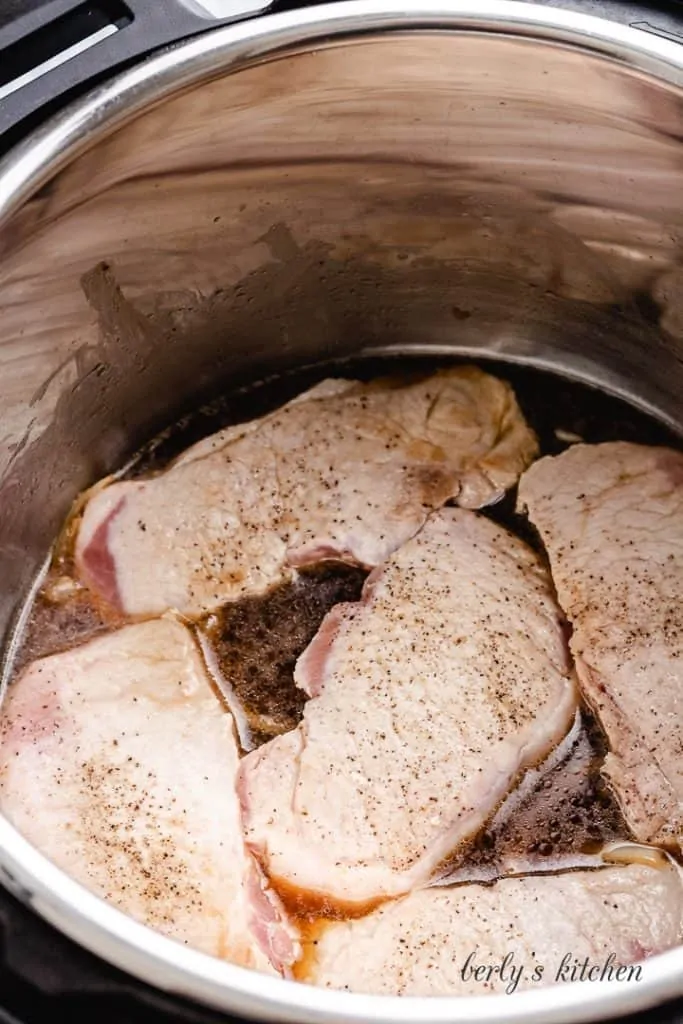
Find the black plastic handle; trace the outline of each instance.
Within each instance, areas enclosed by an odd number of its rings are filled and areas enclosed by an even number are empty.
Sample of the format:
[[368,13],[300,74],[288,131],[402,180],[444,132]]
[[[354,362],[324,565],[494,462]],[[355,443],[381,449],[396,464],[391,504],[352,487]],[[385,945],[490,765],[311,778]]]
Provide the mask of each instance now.
[[617,22],[683,44],[683,0],[670,0],[656,3],[652,0],[531,0],[544,6],[571,10]]
[[[1,4],[0,41],[0,135],[3,149],[87,85],[93,84],[156,49],[217,27],[265,12],[272,0],[227,0],[205,6],[221,9],[218,17],[204,12],[202,0],[113,0],[97,0],[91,3],[80,0],[33,0],[33,9],[8,22],[6,9]],[[87,47],[77,52],[85,41]]]

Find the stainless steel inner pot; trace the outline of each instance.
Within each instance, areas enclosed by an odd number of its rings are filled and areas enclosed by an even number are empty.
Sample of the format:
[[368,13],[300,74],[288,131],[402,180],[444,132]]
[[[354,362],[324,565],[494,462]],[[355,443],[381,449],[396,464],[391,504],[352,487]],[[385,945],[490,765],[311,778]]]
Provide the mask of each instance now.
[[[547,367],[628,397],[683,429],[683,49],[672,42],[568,12],[511,2],[369,0],[279,15],[213,32],[145,62],[79,102],[16,149],[0,167],[0,626],[6,635],[72,500],[82,488],[116,467],[144,440],[210,392],[304,364],[364,352],[464,353]],[[0,817],[0,876],[8,887],[64,932],[118,966],[160,987],[236,1013],[286,1021],[584,1021],[630,1012],[683,992],[683,949],[653,959],[643,982],[574,984],[509,996],[456,999],[390,999],[338,994],[267,978],[188,950],[124,917],[57,871]]]

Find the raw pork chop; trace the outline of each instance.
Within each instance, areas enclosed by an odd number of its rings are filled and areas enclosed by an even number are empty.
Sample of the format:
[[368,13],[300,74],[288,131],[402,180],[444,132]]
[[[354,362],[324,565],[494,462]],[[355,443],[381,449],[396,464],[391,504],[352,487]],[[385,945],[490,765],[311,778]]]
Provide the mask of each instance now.
[[387,381],[370,384],[329,379],[263,419],[224,430],[189,449],[169,470],[151,479],[115,483],[95,493],[87,504],[76,543],[76,566],[81,577],[102,599],[130,616],[150,616],[171,608],[193,617],[246,594],[261,592],[291,574],[293,567],[333,556],[372,568],[421,527],[429,511],[455,496],[462,506],[477,507],[498,500],[536,454],[536,440],[524,422],[510,386],[474,368],[447,369],[410,386]]
[[539,760],[568,730],[577,706],[560,619],[548,576],[535,554],[515,537],[476,513],[446,508],[432,515],[422,531],[368,579],[361,602],[335,607],[297,663],[295,679],[310,695],[300,726],[249,754],[241,763],[239,788],[248,842],[280,890],[304,891],[307,900],[358,905],[402,893],[429,880],[448,856],[481,828],[525,767]]
[[0,807],[26,838],[66,872],[143,923],[204,952],[273,973],[286,969],[297,955],[297,940],[243,842],[234,785],[238,756],[231,717],[214,693],[188,630],[174,621],[161,620],[128,627],[73,650],[34,662],[9,688],[0,744]]
[[641,841],[670,842],[683,834],[683,455],[670,450],[623,443],[610,443],[593,446],[577,445],[558,457],[541,459],[524,477],[520,486],[520,504],[527,508],[547,547],[559,600],[574,628],[571,643],[583,692],[597,713],[611,746],[604,767],[632,832]]
[[[423,890],[386,905],[362,919],[321,924],[296,973],[300,979],[320,986],[383,995],[430,996],[504,994],[562,981],[581,980],[580,971],[585,960],[584,980],[594,980],[615,978],[617,969],[668,949],[683,941],[683,888],[678,870],[670,864],[659,868],[633,865],[504,879],[489,886],[477,884]],[[618,980],[638,979],[637,970],[623,967]],[[647,964],[640,966],[640,979],[647,979]],[[499,968],[487,975],[485,967]]]

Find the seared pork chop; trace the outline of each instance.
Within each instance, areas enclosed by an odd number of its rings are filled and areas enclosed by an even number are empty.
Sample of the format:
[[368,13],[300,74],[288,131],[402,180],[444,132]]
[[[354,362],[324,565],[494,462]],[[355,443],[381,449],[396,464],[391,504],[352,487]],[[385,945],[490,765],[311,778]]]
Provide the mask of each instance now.
[[411,385],[388,381],[365,384],[347,380],[326,380],[267,417],[218,432],[188,450],[166,471],[150,479],[114,483],[94,492],[85,508],[76,543],[76,566],[81,579],[104,601],[130,616],[152,616],[170,608],[194,617],[249,593],[259,593],[292,574],[293,567],[333,557],[372,568],[420,528],[429,512],[453,497],[463,506],[477,507],[497,500],[512,485],[537,452],[536,438],[525,424],[510,386],[475,368],[446,369]]
[[518,497],[546,544],[559,600],[574,628],[571,643],[581,687],[606,732],[610,750],[603,765],[631,830],[638,840],[652,842],[681,842],[683,826],[683,455],[672,450],[624,443],[610,443],[592,446],[578,445],[557,457],[542,459],[523,476]]
[[[627,967],[683,942],[683,889],[679,870],[670,864],[659,868],[637,865],[503,879],[489,886],[475,884],[422,890],[387,904],[362,919],[321,923],[296,972],[300,980],[329,988],[382,995],[433,996],[505,993],[578,979],[585,960],[584,980],[614,979],[621,965],[620,982],[630,978]],[[640,967],[640,978],[648,978],[646,963]],[[635,968],[630,977],[639,978]]]
[[213,691],[188,629],[173,620],[162,620],[130,626],[75,649],[33,662],[9,688],[0,744],[0,808],[28,840],[67,873],[139,921],[204,952],[272,973],[285,971],[298,954],[297,938],[242,839],[234,781],[239,757],[231,717]]
[[453,508],[434,513],[420,532],[368,578],[361,601],[333,608],[297,664],[295,680],[310,696],[300,726],[249,754],[241,763],[239,787],[248,842],[276,884],[323,903],[358,906],[405,892],[438,874],[440,864],[481,828],[525,767],[541,759],[567,732],[576,711],[575,690],[558,610],[547,573],[535,554],[524,543],[477,513]]

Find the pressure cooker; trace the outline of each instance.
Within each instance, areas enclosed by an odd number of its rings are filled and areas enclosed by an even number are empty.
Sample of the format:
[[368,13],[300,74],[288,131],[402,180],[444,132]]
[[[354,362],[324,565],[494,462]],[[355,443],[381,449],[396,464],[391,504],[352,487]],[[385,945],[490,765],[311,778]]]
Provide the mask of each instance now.
[[[136,0],[89,5],[54,0],[1,14],[0,175],[0,629],[8,658],[22,609],[72,501],[85,487],[114,470],[161,428],[222,389],[326,361],[367,354],[456,354],[550,370],[627,399],[683,432],[683,4],[591,2],[518,3],[513,0],[363,0],[277,10],[251,0],[148,4]],[[510,997],[405,999],[336,993],[260,975],[183,947],[126,917],[65,875],[0,816],[0,875],[6,959],[25,982],[56,995],[81,990],[114,998],[123,993],[189,1020],[242,1019],[301,1022],[580,1022],[622,1017],[659,1007],[657,1020],[681,1020],[683,948],[654,958],[646,983],[555,986]]]

